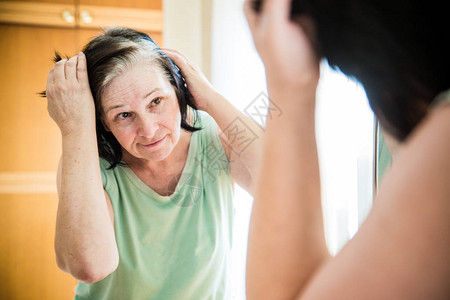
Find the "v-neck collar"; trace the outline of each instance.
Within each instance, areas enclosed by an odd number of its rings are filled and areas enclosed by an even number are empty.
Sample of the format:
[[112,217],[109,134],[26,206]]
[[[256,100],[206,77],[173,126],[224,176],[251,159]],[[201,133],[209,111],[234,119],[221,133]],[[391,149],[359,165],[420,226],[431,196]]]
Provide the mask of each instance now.
[[170,196],[165,196],[161,195],[156,192],[141,180],[134,172],[130,167],[126,166],[122,166],[120,167],[124,172],[130,181],[140,190],[147,195],[153,198],[158,201],[165,203],[169,202],[177,193],[182,187],[186,181],[187,177],[190,176],[195,154],[196,154],[198,145],[198,136],[199,132],[196,131],[191,134],[190,138],[188,154],[184,167],[174,192]]

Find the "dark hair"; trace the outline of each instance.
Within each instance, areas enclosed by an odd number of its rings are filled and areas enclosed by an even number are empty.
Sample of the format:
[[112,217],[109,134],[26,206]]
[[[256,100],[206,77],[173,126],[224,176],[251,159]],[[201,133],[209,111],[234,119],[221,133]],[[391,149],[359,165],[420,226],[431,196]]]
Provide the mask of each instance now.
[[[364,87],[371,106],[384,128],[400,140],[404,140],[429,111],[430,104],[439,93],[450,88],[450,72],[449,47],[446,40],[449,30],[447,11],[443,6],[445,2],[428,1],[385,0],[292,0],[292,19],[304,15],[312,17],[316,27],[320,53],[332,67],[340,70],[348,76],[356,78]],[[256,1],[254,7],[257,11],[260,7],[261,1]]]
[[[128,28],[110,28],[100,35],[92,39],[82,50],[86,57],[87,63],[87,70],[91,91],[94,99],[96,110],[96,128],[99,156],[110,163],[110,170],[119,164],[126,165],[122,161],[122,147],[112,133],[106,129],[102,120],[103,114],[101,103],[101,98],[106,88],[113,78],[119,75],[128,67],[143,60],[153,63],[163,71],[170,83],[174,88],[181,114],[181,128],[193,132],[201,129],[188,124],[187,119],[188,107],[191,107],[194,115],[193,122],[194,126],[198,118],[195,102],[178,68],[172,61],[147,34]],[[62,59],[57,53],[55,61]]]

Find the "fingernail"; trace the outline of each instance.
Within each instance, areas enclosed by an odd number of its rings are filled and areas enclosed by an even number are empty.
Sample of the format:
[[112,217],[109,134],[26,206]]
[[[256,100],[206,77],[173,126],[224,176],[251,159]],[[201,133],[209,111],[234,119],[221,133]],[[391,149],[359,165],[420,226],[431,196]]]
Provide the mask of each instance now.
[[84,54],[84,53],[80,51],[78,55],[81,56],[85,55]]

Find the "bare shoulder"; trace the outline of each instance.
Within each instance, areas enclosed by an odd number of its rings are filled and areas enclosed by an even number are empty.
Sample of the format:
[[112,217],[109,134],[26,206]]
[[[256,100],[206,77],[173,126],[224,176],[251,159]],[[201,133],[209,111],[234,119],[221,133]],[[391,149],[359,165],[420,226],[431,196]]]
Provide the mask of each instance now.
[[336,257],[325,263],[303,296],[307,299],[313,299],[330,297],[337,299],[449,299],[448,277],[450,279],[450,105],[434,110],[416,129],[402,148],[395,163],[382,181],[379,194],[375,200],[371,213],[357,234]]
[[[406,142],[403,150],[396,164],[393,169],[396,169],[387,181],[386,186],[391,181],[401,180],[400,176],[405,175],[406,172],[413,172],[407,176],[412,179],[416,178],[426,184],[431,184],[431,182],[445,182],[449,183],[450,177],[443,176],[450,174],[450,105],[439,107],[431,112],[417,127]],[[443,190],[450,188],[448,183]]]

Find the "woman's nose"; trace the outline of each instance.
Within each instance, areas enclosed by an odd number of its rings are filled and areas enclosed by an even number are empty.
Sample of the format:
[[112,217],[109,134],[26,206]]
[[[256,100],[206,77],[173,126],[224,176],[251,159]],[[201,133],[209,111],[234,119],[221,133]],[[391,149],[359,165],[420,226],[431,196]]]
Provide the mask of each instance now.
[[155,132],[157,131],[158,125],[157,121],[152,118],[146,117],[142,117],[144,118],[140,118],[139,122],[138,133],[139,135],[149,139],[154,137]]

